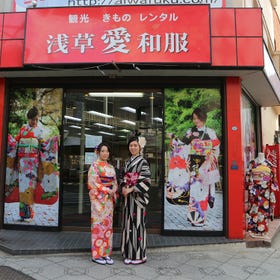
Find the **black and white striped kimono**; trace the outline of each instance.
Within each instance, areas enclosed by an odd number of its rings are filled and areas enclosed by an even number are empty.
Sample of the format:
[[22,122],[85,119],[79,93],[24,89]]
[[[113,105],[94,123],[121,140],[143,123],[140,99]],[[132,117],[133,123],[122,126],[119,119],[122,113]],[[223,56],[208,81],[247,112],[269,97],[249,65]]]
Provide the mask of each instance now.
[[149,201],[148,191],[151,183],[150,180],[151,174],[148,162],[140,155],[132,158],[126,162],[124,170],[124,176],[121,183],[121,187],[133,187],[133,192],[129,193],[127,197],[124,198],[123,217],[122,222],[122,231],[121,250],[123,257],[133,260],[142,260],[146,259],[146,244],[147,240],[146,231],[146,207]]

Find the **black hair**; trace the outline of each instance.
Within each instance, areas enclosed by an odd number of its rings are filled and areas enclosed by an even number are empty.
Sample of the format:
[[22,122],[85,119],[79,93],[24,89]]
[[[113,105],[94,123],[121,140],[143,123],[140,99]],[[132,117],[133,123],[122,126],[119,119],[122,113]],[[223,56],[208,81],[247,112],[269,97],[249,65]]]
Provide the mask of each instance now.
[[109,153],[111,156],[111,148],[109,144],[105,142],[102,142],[98,145],[97,150],[97,151],[99,154],[103,146],[107,147]]
[[131,136],[128,140],[128,148],[130,144],[130,143],[136,141],[139,145],[139,138],[136,136]]
[[37,107],[33,106],[27,113],[27,117],[28,119],[32,119],[39,115],[39,111],[38,111]]
[[205,123],[207,119],[207,114],[199,108],[198,108],[194,109],[194,110],[192,114],[192,118],[194,114],[198,117],[199,120]]
[[[129,147],[130,143],[136,141],[138,144],[141,152],[141,147],[139,143],[139,139],[138,136],[131,136],[128,140],[128,144],[127,145],[129,150]],[[129,152],[129,156],[131,156],[130,150]]]

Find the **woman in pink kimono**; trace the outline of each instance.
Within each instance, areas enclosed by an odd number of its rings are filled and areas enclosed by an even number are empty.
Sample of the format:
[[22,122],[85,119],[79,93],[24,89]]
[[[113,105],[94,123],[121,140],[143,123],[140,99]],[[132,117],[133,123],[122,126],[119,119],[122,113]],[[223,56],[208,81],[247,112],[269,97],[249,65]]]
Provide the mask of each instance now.
[[17,142],[17,155],[18,159],[19,181],[19,213],[21,221],[29,221],[33,219],[34,215],[33,207],[34,203],[34,192],[38,179],[38,172],[40,157],[40,153],[42,148],[43,138],[43,128],[40,126],[38,126],[39,114],[37,107],[32,107],[27,114],[28,123],[21,128],[18,134],[15,139]]
[[21,127],[15,138],[10,134],[8,134],[7,153],[6,179],[5,186],[5,203],[19,202],[19,212],[20,222],[32,222],[36,224],[40,220],[36,220],[36,213],[34,213],[34,204],[41,204],[52,205],[58,200],[59,188],[59,164],[58,160],[59,140],[59,135],[50,136],[46,128],[39,120],[39,111],[34,105],[27,113],[28,122]]
[[91,234],[92,244],[91,248],[92,256],[92,261],[99,264],[108,264],[110,265],[114,263],[110,255],[112,254],[113,238],[113,210],[118,188],[115,169],[108,161],[110,154],[110,147],[105,143],[101,143],[97,149],[98,159],[94,162],[92,164],[88,172],[88,183],[89,195],[91,203]]

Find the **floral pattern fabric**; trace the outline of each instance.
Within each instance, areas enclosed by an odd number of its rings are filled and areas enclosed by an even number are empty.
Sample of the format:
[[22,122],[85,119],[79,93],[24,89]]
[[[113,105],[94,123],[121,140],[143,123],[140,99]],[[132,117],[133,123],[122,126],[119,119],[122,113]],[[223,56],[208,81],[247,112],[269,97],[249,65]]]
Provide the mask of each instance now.
[[21,128],[18,135],[14,138],[8,134],[7,157],[5,191],[5,203],[19,202],[19,215],[21,219],[31,219],[35,216],[33,209],[34,203],[52,205],[58,200],[59,186],[59,169],[58,160],[59,138],[57,135],[47,140],[43,139],[44,131],[42,126],[32,127],[27,124]]
[[117,184],[115,169],[112,165],[104,161],[98,160],[91,165],[88,174],[88,185],[89,193],[91,204],[91,239],[92,247],[91,245],[92,258],[96,258],[105,257],[111,255],[112,251],[113,225],[113,213],[114,205],[116,198],[116,192],[113,196],[108,193],[108,188],[113,189]]
[[43,132],[41,128],[37,127],[31,127],[27,125],[21,128],[16,140],[18,144],[17,151],[18,159],[19,163],[18,167],[19,173],[19,214],[22,219],[26,219],[33,218],[34,216],[33,206],[34,202],[34,191],[36,187],[38,175],[38,169],[39,165],[41,144],[43,141]]
[[172,139],[172,150],[169,162],[168,178],[166,188],[166,199],[170,204],[187,205],[188,210],[187,219],[190,222],[192,226],[203,226],[206,220],[206,217],[208,206],[213,207],[215,198],[215,184],[220,181],[220,174],[218,165],[218,161],[220,142],[214,130],[204,126],[200,128],[196,127],[189,128],[185,136],[181,141],[175,138]]
[[279,191],[278,186],[276,179],[276,173],[275,169],[270,162],[266,161],[261,163],[256,160],[250,162],[248,168],[246,172],[246,187],[248,191],[248,199],[247,222],[247,230],[254,234],[263,234],[268,231],[268,227],[269,219],[272,219],[276,202],[275,192]]

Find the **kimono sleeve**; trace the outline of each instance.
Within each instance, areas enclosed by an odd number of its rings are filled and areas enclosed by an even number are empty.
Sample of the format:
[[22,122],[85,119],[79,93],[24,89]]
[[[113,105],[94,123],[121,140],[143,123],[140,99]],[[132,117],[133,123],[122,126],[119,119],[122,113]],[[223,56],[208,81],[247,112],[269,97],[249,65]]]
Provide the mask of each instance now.
[[90,190],[94,190],[94,194],[97,195],[99,194],[99,192],[107,193],[107,188],[103,187],[103,185],[100,179],[100,178],[99,174],[98,169],[95,163],[93,163],[90,168],[88,172],[88,189]]
[[134,187],[134,191],[136,192],[147,193],[150,187],[151,183],[151,175],[150,168],[148,163],[144,158],[142,162],[138,171],[139,172],[139,176],[136,184]]

